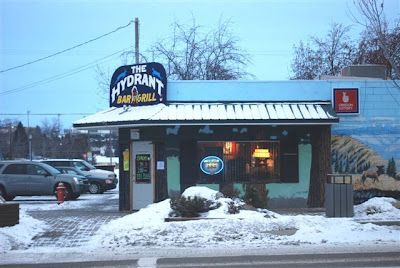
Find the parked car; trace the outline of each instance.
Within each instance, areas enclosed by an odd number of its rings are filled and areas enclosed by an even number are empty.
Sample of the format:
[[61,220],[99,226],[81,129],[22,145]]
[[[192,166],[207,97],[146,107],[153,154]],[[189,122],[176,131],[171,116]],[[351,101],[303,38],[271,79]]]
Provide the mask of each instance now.
[[[84,160],[80,159],[46,159],[44,160],[40,160],[40,162],[48,164],[56,168],[65,167],[73,167],[79,170],[89,179],[91,178],[104,180],[106,186],[102,188],[102,183],[99,183],[99,181],[91,180],[89,188],[91,193],[94,192],[100,193],[108,190],[116,188],[118,183],[118,179],[116,177],[115,173],[107,170],[98,169],[93,166]],[[111,179],[112,183],[109,183]]]
[[0,195],[9,202],[17,196],[50,195],[54,195],[57,187],[61,181],[66,187],[66,199],[76,199],[83,193],[87,192],[89,185],[89,181],[85,177],[77,175],[62,174],[60,171],[47,164],[34,161],[18,160],[12,161],[0,161]]
[[117,185],[118,181],[115,177],[114,179],[109,178],[99,177],[95,175],[89,174],[86,173],[75,167],[56,167],[61,173],[68,174],[84,176],[88,179],[89,183],[89,187],[88,191],[92,194],[98,194],[103,193],[103,192],[108,190],[115,189]]

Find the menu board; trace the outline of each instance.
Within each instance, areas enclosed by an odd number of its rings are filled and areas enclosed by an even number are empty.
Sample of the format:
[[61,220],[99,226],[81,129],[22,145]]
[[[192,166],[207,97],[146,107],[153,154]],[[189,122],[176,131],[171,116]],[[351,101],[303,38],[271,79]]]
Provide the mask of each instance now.
[[135,161],[136,171],[135,170],[136,178],[136,182],[147,183],[151,183],[151,158],[150,154],[137,154],[136,157]]

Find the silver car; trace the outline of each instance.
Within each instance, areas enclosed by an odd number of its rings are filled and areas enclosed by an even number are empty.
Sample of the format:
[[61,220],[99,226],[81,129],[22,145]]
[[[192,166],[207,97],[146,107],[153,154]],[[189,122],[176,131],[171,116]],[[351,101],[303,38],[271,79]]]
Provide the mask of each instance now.
[[50,195],[54,195],[57,186],[61,181],[66,187],[66,199],[77,199],[81,193],[85,193],[88,189],[89,184],[87,179],[83,176],[64,174],[47,164],[33,161],[16,161],[0,161],[0,194],[5,200],[9,201],[13,199],[17,196]]

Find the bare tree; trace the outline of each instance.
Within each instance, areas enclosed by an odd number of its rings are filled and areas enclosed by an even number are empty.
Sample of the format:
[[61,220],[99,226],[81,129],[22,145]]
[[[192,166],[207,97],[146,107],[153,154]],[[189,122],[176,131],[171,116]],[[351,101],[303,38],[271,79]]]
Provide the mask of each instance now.
[[[386,72],[388,76],[394,79],[398,78],[395,73],[390,62],[385,55],[383,50],[379,43],[378,38],[374,37],[369,32],[363,31],[360,42],[358,46],[356,60],[355,58],[355,63],[360,64],[380,64],[386,66]],[[398,27],[393,32],[388,35],[389,44],[390,46],[390,50],[394,50],[399,43],[400,45],[400,27]]]
[[295,56],[291,65],[293,74],[292,79],[315,79],[322,75],[338,75],[343,67],[352,64],[355,58],[355,47],[348,36],[349,27],[345,27],[340,24],[333,24],[326,37],[322,39],[314,36],[310,38],[310,42],[305,45],[301,40],[298,46],[294,46],[294,52]]
[[[144,54],[140,53],[140,59],[143,61],[156,61],[162,63],[166,69],[167,74],[169,79],[188,80],[233,80],[253,76],[245,71],[245,68],[250,61],[249,55],[239,47],[239,39],[232,34],[230,21],[220,21],[217,27],[205,33],[202,32],[202,26],[198,25],[193,17],[191,25],[180,23],[176,21],[172,24],[170,36],[156,42]],[[109,86],[112,74],[110,70],[98,65],[95,71],[101,95],[109,91]],[[125,51],[120,56],[122,65],[132,64],[134,57],[134,51]],[[109,99],[107,94],[104,99]]]
[[354,4],[361,18],[359,18],[353,14],[351,15],[356,22],[365,27],[365,33],[368,34],[370,39],[375,39],[384,56],[391,66],[393,74],[392,77],[399,79],[400,77],[400,44],[399,40],[400,32],[400,21],[392,22],[393,26],[390,25],[383,11],[384,5],[384,0],[355,0]]
[[150,51],[154,57],[165,65],[169,79],[194,80],[229,80],[238,79],[250,76],[244,69],[249,62],[249,56],[239,46],[239,40],[232,34],[229,21],[219,22],[217,28],[206,33],[201,32],[202,27],[197,24],[193,18],[192,25],[187,25],[175,22],[172,27],[172,35],[165,39],[158,41],[151,47]]

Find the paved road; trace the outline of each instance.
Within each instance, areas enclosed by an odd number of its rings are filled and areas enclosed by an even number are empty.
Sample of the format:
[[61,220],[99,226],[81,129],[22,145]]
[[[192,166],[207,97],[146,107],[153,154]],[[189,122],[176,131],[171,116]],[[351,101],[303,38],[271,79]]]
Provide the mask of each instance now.
[[173,267],[265,267],[294,267],[298,268],[305,267],[400,267],[400,254],[397,252],[385,252],[381,253],[348,253],[326,254],[273,255],[263,256],[258,255],[254,256],[237,256],[215,257],[170,258],[147,258],[126,260],[76,263],[77,262],[61,263],[33,264],[5,265],[0,265],[1,268],[51,268],[55,267],[60,268],[102,267],[116,267],[120,268],[125,267],[158,267],[162,268]]

